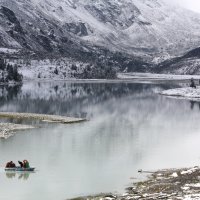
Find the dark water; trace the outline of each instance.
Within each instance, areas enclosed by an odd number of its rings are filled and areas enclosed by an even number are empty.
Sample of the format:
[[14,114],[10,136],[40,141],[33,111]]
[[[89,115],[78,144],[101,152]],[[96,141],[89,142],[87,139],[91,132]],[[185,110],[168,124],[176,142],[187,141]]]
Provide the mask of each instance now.
[[[73,125],[43,124],[36,122],[16,121],[20,123],[27,123],[39,126],[41,128],[25,131],[21,131],[7,140],[0,140],[0,164],[2,168],[0,172],[0,199],[5,200],[37,200],[59,200],[84,195],[94,194],[102,192],[122,192],[132,182],[131,177],[141,179],[137,172],[138,169],[149,170],[155,170],[160,168],[183,167],[198,165],[200,161],[200,105],[196,102],[174,99],[158,95],[154,92],[175,87],[178,85],[160,84],[124,83],[66,83],[62,82],[48,83],[26,83],[21,87],[0,87],[0,111],[28,112],[63,115],[88,118],[88,122]],[[12,173],[6,174],[2,169],[7,160],[18,160],[29,159],[31,165],[37,168],[38,172],[28,174]]]

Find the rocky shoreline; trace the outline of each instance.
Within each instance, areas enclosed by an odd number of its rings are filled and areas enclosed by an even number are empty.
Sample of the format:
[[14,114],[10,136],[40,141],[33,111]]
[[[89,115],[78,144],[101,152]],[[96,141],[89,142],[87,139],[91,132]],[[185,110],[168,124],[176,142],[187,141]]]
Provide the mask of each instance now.
[[22,119],[26,119],[39,120],[48,122],[61,123],[65,124],[70,123],[76,123],[86,121],[86,119],[78,118],[68,117],[64,116],[52,115],[41,114],[31,113],[22,113],[4,112],[0,112],[0,118],[7,118]]
[[175,200],[200,200],[200,167],[194,167],[192,168],[172,169],[160,170],[149,174],[147,180],[141,182],[133,183],[131,187],[127,188],[125,193],[121,195],[113,194],[102,194],[94,196],[80,197],[72,199],[75,200],[156,200],[160,199]]
[[[85,119],[79,118],[75,118],[63,116],[51,115],[42,114],[28,113],[20,113],[4,112],[0,112],[0,118],[20,119],[25,120],[30,120],[28,119],[35,120],[39,120],[45,122],[51,123],[55,123],[68,124],[82,122],[87,120]],[[21,130],[31,129],[36,128],[36,127],[28,125],[19,124],[9,123],[0,123],[0,138],[7,139],[12,136],[13,136],[16,131]]]
[[23,130],[32,129],[36,128],[36,127],[28,125],[17,124],[11,123],[0,123],[0,140],[1,138],[3,139],[7,139],[12,136],[13,136],[16,131]]

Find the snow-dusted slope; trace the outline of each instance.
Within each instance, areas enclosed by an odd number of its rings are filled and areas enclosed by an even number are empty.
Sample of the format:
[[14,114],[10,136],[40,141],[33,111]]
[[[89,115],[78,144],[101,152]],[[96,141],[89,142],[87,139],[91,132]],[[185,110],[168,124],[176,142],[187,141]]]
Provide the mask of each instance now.
[[117,50],[140,55],[160,53],[165,56],[180,54],[199,45],[200,37],[200,15],[184,9],[170,6],[160,0],[67,0],[0,0],[0,5],[10,9],[11,11],[1,8],[0,13],[0,35],[1,39],[0,46],[8,46],[18,48],[22,47],[35,50],[46,51],[56,51],[60,52],[65,51],[68,46],[73,44],[76,48],[83,47],[88,51],[87,44],[93,45],[99,45],[113,50]]
[[186,53],[185,55],[171,59],[165,61],[159,64],[158,65],[158,66],[154,68],[154,72],[161,73],[170,74],[168,73],[174,74],[178,74],[182,75],[186,74],[195,75],[200,75],[200,48],[196,48]]

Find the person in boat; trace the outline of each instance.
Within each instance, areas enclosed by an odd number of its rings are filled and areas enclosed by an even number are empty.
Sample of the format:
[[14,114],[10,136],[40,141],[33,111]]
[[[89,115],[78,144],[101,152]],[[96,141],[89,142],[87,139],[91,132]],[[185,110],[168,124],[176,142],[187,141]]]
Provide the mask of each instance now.
[[15,163],[12,162],[14,161],[11,161],[6,164],[6,168],[15,168],[16,167]]
[[19,161],[18,162],[21,168],[23,168],[24,167],[23,162]]
[[29,162],[26,160],[24,160],[23,163],[23,168],[30,168]]
[[196,88],[196,86],[193,78],[192,77],[190,87],[195,88]]
[[7,162],[6,164],[6,168],[10,168],[10,162]]

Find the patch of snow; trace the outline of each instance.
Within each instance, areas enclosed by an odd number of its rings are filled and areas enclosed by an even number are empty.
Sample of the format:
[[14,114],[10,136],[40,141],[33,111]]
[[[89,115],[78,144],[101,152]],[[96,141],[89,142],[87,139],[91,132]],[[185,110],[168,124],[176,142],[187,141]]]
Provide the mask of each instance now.
[[179,97],[183,97],[187,99],[199,99],[200,101],[200,87],[195,88],[187,87],[185,88],[179,88],[167,90],[160,92],[160,94],[168,96]]
[[122,196],[124,197],[129,195],[129,193],[123,193]]
[[115,198],[107,197],[106,196],[105,200],[113,200]]
[[189,194],[191,195],[187,195],[182,199],[185,200],[199,200],[200,198],[200,194]]
[[178,175],[175,171],[171,176],[175,178],[179,176]]
[[181,75],[165,74],[160,74],[144,73],[133,73],[129,72],[131,73],[118,73],[117,77],[120,79],[146,79],[150,80],[148,79],[155,80],[190,80],[192,78],[196,79],[200,79],[200,75]]
[[19,52],[19,49],[13,49],[0,47],[0,53],[4,53],[11,54]]
[[185,186],[181,188],[184,190],[189,190],[191,188],[187,186]]
[[189,187],[200,188],[200,183],[195,183],[197,184],[186,184],[186,187]]
[[73,74],[81,74],[86,66],[88,64],[86,63],[79,62],[69,58],[59,58],[61,59],[57,59],[31,60],[7,60],[7,62],[11,64],[15,64],[20,66],[22,66],[18,68],[19,72],[23,75],[23,79],[26,80],[43,80],[41,79],[50,80],[66,80],[72,78],[73,78]]

